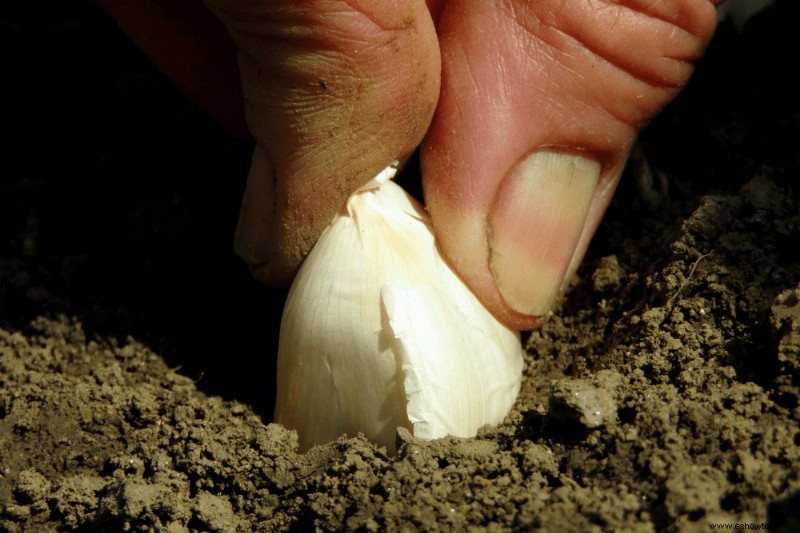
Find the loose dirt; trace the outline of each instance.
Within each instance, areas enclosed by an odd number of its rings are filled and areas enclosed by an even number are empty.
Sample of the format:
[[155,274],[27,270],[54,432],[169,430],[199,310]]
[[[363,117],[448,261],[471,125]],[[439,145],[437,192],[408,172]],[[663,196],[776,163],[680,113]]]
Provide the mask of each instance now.
[[641,143],[656,176],[651,187],[627,175],[568,295],[544,327],[526,337],[525,378],[519,400],[503,425],[486,429],[476,438],[421,442],[401,431],[395,458],[356,436],[297,455],[295,434],[269,421],[273,401],[276,335],[283,295],[258,287],[233,255],[231,240],[249,150],[184,101],[105,18],[83,3],[41,2],[0,15],[4,152],[0,182],[0,531],[167,531],[378,530],[708,531],[713,524],[751,524],[800,531],[800,187],[800,89],[788,51],[798,50],[797,3],[778,0],[775,7],[751,21],[741,34],[724,25],[685,93],[646,130]]

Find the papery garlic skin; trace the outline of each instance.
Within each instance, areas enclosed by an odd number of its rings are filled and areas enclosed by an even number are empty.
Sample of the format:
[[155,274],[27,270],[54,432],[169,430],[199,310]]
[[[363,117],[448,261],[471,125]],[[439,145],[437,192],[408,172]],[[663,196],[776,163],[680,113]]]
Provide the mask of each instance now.
[[332,441],[344,434],[353,436],[360,432],[393,453],[397,426],[407,427],[416,438],[431,439],[447,436],[473,437],[481,425],[500,423],[513,405],[519,391],[523,362],[519,335],[502,325],[489,313],[438,253],[428,216],[417,202],[390,180],[397,170],[390,166],[349,198],[345,210],[333,220],[305,261],[289,293],[281,324],[275,421],[298,431],[301,449]]

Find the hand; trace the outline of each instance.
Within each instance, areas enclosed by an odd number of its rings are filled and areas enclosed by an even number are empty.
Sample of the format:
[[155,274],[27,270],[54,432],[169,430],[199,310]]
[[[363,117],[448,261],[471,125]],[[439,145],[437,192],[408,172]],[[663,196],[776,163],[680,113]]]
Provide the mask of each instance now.
[[[287,286],[318,237],[351,192],[395,159],[405,159],[420,145],[425,198],[443,253],[488,309],[513,329],[531,329],[553,304],[566,280],[579,264],[616,187],[635,136],[648,120],[680,92],[714,32],[718,0],[620,0],[408,0],[403,2],[380,0],[206,0],[237,46],[246,121],[256,143],[237,232],[236,248],[259,280],[270,285]],[[221,73],[197,81],[198,73],[181,72],[180,62],[161,59],[161,67],[187,89],[195,86],[195,99],[236,130],[236,105],[231,102],[239,81],[231,78],[232,47],[215,23],[198,14],[203,32],[170,25],[165,40],[194,43],[182,49],[189,56],[202,51],[204,70]],[[198,7],[189,0],[179,0],[169,16],[184,20]],[[135,26],[120,22],[138,42]],[[139,0],[142,4],[158,5],[157,0]]]

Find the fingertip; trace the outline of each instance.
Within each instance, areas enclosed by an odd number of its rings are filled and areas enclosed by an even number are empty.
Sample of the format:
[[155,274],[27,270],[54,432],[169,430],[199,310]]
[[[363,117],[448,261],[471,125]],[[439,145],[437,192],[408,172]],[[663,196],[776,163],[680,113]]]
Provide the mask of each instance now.
[[234,251],[245,264],[256,279],[266,285],[276,287],[280,285],[273,278],[272,271],[274,239],[273,235],[275,206],[275,177],[273,167],[262,147],[255,146],[242,198],[237,225],[234,237]]
[[[421,151],[424,195],[442,253],[482,302],[503,323],[518,330],[533,327],[555,306],[565,281],[577,267],[608,203],[635,135],[648,119],[673,97],[691,70],[687,62],[701,53],[704,41],[668,21],[690,19],[695,11],[709,12],[710,4],[693,2],[694,11],[667,13],[666,20],[638,10],[636,19],[610,41],[601,21],[617,12],[613,10],[553,10],[560,2],[532,2],[519,12],[476,1],[446,4],[437,18],[443,61],[440,102]],[[551,41],[553,27],[581,39]],[[705,16],[692,27],[705,37],[711,17]],[[647,54],[636,53],[627,42],[646,44]],[[661,3],[638,2],[654,10],[665,8]],[[595,51],[583,49],[588,41],[599,45]]]
[[314,9],[297,2],[247,3],[220,0],[213,3],[240,49],[239,55],[248,124],[258,143],[246,187],[234,247],[258,281],[274,287],[287,287],[319,237],[352,193],[392,161],[410,156],[428,129],[439,94],[439,56],[435,30],[423,0],[408,3],[342,2],[318,2]]
[[[594,228],[594,212],[601,214],[604,209],[594,209],[602,167],[595,160],[573,153],[542,149],[534,151],[517,162],[506,175],[488,178],[487,200],[471,203],[463,199],[474,186],[469,179],[448,181],[449,187],[442,187],[445,178],[426,180],[426,198],[442,253],[465,282],[493,315],[509,327],[519,330],[536,327],[555,305],[578,249],[587,230],[587,221],[591,221],[590,234]],[[429,171],[436,165],[429,159],[425,168]]]

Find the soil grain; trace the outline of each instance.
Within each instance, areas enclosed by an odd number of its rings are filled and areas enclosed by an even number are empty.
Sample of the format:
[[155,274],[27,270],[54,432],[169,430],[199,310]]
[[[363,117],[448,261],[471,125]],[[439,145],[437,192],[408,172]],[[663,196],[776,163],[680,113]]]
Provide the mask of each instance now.
[[400,430],[394,458],[357,435],[297,454],[297,435],[269,421],[273,406],[276,335],[283,295],[258,287],[232,254],[231,238],[249,150],[189,105],[103,16],[83,1],[10,8],[0,18],[0,48],[7,80],[2,87],[4,170],[0,175],[0,531],[331,531],[707,531],[714,523],[800,531],[800,103],[800,87],[786,61],[785,50],[797,50],[797,2],[777,0],[774,6],[749,22],[740,33],[724,24],[686,91],[642,135],[641,144],[655,175],[651,185],[627,175],[562,305],[541,329],[526,336],[524,388],[503,425],[482,430],[477,438],[423,442]]

